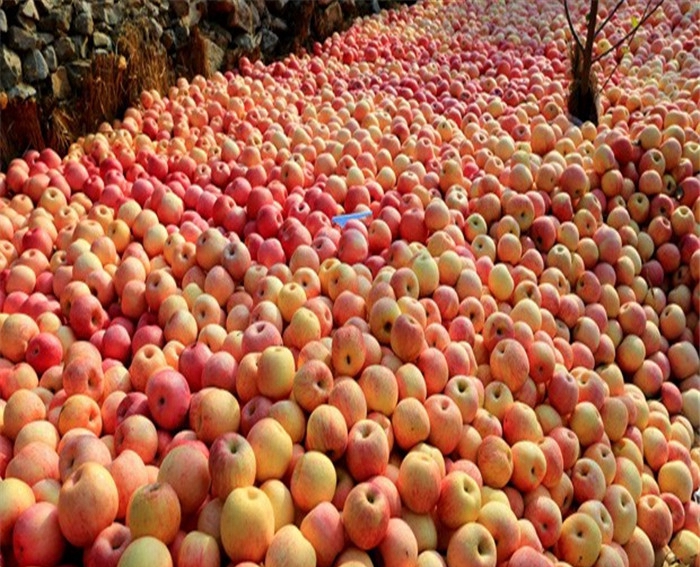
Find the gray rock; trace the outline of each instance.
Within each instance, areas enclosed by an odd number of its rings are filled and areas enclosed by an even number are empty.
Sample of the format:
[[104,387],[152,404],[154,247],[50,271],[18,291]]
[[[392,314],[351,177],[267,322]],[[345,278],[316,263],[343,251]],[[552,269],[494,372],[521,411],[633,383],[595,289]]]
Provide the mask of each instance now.
[[58,63],[56,52],[53,46],[47,46],[43,51],[43,55],[49,69],[49,71],[53,72],[57,69]]
[[72,23],[72,27],[73,31],[82,35],[91,35],[94,30],[94,22],[91,13],[78,13],[74,18]]
[[45,13],[49,13],[55,8],[57,4],[57,0],[35,0],[36,5],[39,10]]
[[72,18],[72,11],[70,6],[58,5],[49,12],[47,16],[44,17],[39,21],[38,26],[40,30],[56,33],[67,33],[70,29]]
[[33,20],[39,20],[39,14],[36,6],[33,0],[24,0],[20,8],[19,13],[20,15]]
[[103,22],[109,26],[114,26],[120,22],[120,11],[114,6],[110,6],[102,4],[98,4],[93,7],[93,20],[96,22]]
[[63,36],[58,39],[54,45],[54,47],[58,60],[62,62],[69,62],[76,58],[77,52],[75,44],[71,38]]
[[75,46],[77,56],[84,59],[88,57],[89,50],[88,39],[87,37],[80,35],[76,35],[71,37]]
[[8,30],[8,24],[6,15],[4,11],[0,9],[0,33],[6,33]]
[[253,53],[260,44],[260,35],[254,36],[247,33],[243,33],[235,37],[234,42],[240,49],[247,53]]
[[36,89],[30,85],[24,83],[20,83],[15,86],[9,90],[8,94],[9,98],[14,99],[20,99],[24,100],[35,97],[37,93]]
[[27,51],[36,48],[39,44],[38,38],[31,32],[13,25],[9,28],[8,40],[9,46],[13,49],[21,51]]
[[38,41],[38,47],[43,48],[53,43],[56,37],[52,34],[43,32],[37,32],[36,36]]
[[33,33],[37,30],[37,21],[32,18],[28,18],[18,13],[14,19],[14,23],[23,29],[24,29]]
[[85,81],[90,74],[91,66],[91,62],[84,59],[80,59],[67,64],[66,69],[70,83],[73,89],[79,90],[83,88]]
[[267,6],[270,11],[275,13],[279,13],[283,11],[289,0],[268,0]]
[[156,20],[151,18],[150,22],[154,37],[157,39],[161,38],[164,32],[162,25]]
[[22,68],[20,56],[4,46],[0,46],[0,86],[4,90],[8,91],[19,83],[22,78]]
[[270,23],[270,28],[279,32],[284,33],[288,31],[288,26],[284,19],[277,17],[273,17]]
[[49,75],[49,69],[47,63],[42,54],[38,49],[34,49],[25,55],[22,61],[22,66],[24,78],[31,83],[45,80]]
[[112,50],[112,40],[107,34],[99,32],[94,32],[92,37],[93,41],[93,45],[97,48],[103,48],[107,50]]
[[174,36],[174,44],[175,48],[179,48],[185,45],[188,41],[190,33],[190,29],[178,22],[172,29]]
[[274,51],[277,46],[279,42],[279,37],[273,32],[269,29],[263,28],[261,35],[261,49],[264,54],[270,54]]
[[205,46],[205,52],[207,56],[209,71],[213,73],[221,69],[225,54],[224,50],[213,41],[205,37],[203,39]]

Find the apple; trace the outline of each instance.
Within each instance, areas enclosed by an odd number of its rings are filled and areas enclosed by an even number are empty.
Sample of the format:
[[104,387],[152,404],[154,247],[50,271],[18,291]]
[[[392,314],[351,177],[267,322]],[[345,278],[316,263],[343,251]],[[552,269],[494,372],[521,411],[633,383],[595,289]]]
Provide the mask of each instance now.
[[197,566],[208,567],[215,567],[221,565],[220,551],[219,546],[215,538],[208,534],[196,530],[188,533],[181,542],[178,553],[176,562],[179,567],[193,567]]
[[173,369],[161,369],[147,379],[145,391],[151,416],[159,427],[169,430],[175,430],[183,424],[188,412],[191,397],[189,384],[183,375]]
[[408,453],[401,463],[396,484],[402,501],[407,508],[416,513],[426,513],[434,508],[440,498],[441,471],[436,461],[427,453],[415,450]]
[[14,556],[20,564],[56,564],[60,562],[65,552],[66,543],[59,525],[57,508],[54,504],[46,502],[38,502],[23,511],[16,520],[12,534]]
[[317,565],[316,553],[314,548],[311,543],[307,540],[299,528],[293,525],[286,525],[276,532],[265,555],[265,565],[274,566],[291,565],[305,566],[308,565],[313,567]]
[[256,481],[260,482],[273,478],[281,479],[288,468],[292,458],[293,444],[290,437],[279,422],[269,417],[265,417],[253,425],[246,437],[254,453],[256,462]]
[[119,498],[117,487],[108,470],[103,466],[97,463],[87,462],[73,472],[64,482],[60,491],[57,506],[58,518],[62,533],[68,542],[75,546],[84,547],[92,543],[102,530],[113,523],[118,512]]
[[389,503],[385,495],[379,487],[370,482],[363,482],[354,486],[349,492],[342,510],[342,518],[346,533],[352,543],[361,549],[368,550],[379,545],[387,533],[390,517]]
[[491,533],[481,523],[471,522],[465,524],[451,535],[447,548],[447,558],[448,564],[458,567],[464,566],[493,567],[497,566],[497,553],[495,541]]
[[35,504],[36,500],[31,488],[21,480],[13,478],[6,478],[0,482],[0,494],[2,498],[0,506],[0,542],[4,546],[11,545],[13,528],[18,518],[24,510]]
[[269,499],[261,489],[252,487],[241,487],[233,489],[226,498],[221,514],[221,540],[225,551],[230,560],[236,564],[245,561],[259,562],[263,560],[273,538],[274,534],[274,512]]
[[116,567],[135,567],[142,564],[147,561],[156,567],[173,567],[173,562],[172,557],[168,548],[163,542],[152,536],[144,536],[132,540],[123,552]]
[[133,493],[128,505],[126,515],[126,525],[129,529],[134,539],[146,536],[154,537],[166,544],[170,544],[174,539],[180,526],[181,510],[177,494],[171,485],[164,483],[152,483],[141,486]]
[[357,482],[365,481],[371,477],[383,474],[389,462],[390,452],[389,443],[386,435],[380,424],[370,419],[362,419],[354,424],[349,431],[345,458],[348,471]]
[[157,479],[159,483],[170,485],[174,489],[178,499],[182,515],[187,516],[195,513],[205,501],[209,493],[211,482],[209,467],[209,456],[195,444],[191,443],[177,446],[169,450],[160,463]]
[[117,567],[120,558],[131,541],[131,534],[128,528],[122,524],[116,522],[103,529],[91,545],[83,552],[83,562],[86,567],[95,567],[99,566],[112,567]]
[[[304,512],[308,512],[322,502],[331,502],[335,493],[337,481],[335,468],[332,461],[325,455],[317,451],[307,451],[297,459],[292,472],[290,483],[290,490],[296,508]],[[381,429],[380,434],[384,435]]]

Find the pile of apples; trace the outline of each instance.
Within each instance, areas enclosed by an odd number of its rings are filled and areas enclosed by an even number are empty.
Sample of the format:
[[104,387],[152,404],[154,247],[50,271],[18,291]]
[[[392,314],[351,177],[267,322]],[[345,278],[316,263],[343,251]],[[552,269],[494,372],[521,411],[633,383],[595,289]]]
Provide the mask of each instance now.
[[[78,141],[63,158],[50,149],[28,152],[0,175],[0,566],[295,567],[652,567],[673,556],[682,566],[699,565],[700,505],[693,497],[700,486],[700,324],[700,4],[687,0],[667,1],[628,45],[601,61],[601,74],[614,73],[601,96],[601,125],[575,123],[566,114],[569,31],[559,2],[428,1],[366,18],[307,53],[266,66],[243,59],[239,71],[178,81],[167,93],[145,92],[120,121]],[[601,54],[625,34],[647,2],[628,1],[596,41]]]

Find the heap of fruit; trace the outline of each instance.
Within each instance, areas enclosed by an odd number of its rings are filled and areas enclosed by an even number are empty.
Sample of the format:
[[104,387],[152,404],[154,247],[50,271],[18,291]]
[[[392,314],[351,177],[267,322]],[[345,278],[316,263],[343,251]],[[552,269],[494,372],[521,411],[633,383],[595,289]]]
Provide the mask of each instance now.
[[[602,123],[577,125],[565,115],[569,34],[559,2],[429,1],[362,20],[305,55],[266,66],[244,60],[238,72],[178,81],[165,96],[146,91],[120,122],[76,143],[63,159],[49,148],[14,160],[0,178],[0,539],[4,566],[250,566],[651,567],[673,554],[681,565],[698,565],[700,505],[692,499],[700,484],[700,371],[698,358],[700,283],[700,4],[687,0],[668,0],[627,47],[602,60],[602,73],[614,73],[601,98]],[[627,32],[646,2],[628,2],[596,40],[601,54]],[[338,215],[366,212],[366,218],[338,219]]]

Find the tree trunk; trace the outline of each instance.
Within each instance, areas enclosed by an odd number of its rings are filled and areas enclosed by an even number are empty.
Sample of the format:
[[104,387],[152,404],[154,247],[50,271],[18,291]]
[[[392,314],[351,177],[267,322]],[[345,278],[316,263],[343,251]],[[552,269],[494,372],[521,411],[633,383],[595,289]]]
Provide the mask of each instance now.
[[583,122],[588,121],[598,125],[597,90],[596,79],[592,71],[593,49],[595,41],[595,35],[598,7],[598,0],[591,0],[591,6],[589,12],[585,45],[574,44],[571,56],[571,69],[572,75],[568,105],[568,110],[571,115]]

